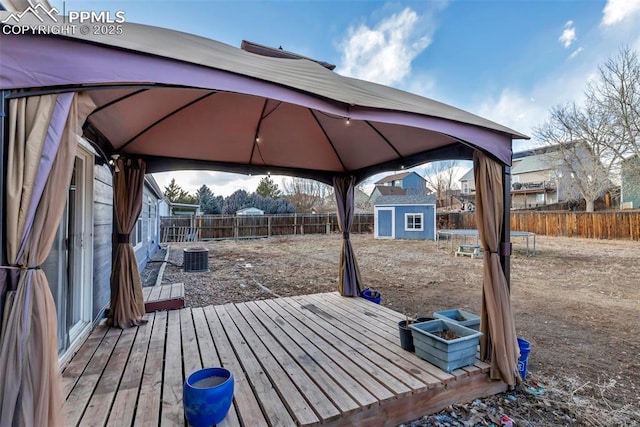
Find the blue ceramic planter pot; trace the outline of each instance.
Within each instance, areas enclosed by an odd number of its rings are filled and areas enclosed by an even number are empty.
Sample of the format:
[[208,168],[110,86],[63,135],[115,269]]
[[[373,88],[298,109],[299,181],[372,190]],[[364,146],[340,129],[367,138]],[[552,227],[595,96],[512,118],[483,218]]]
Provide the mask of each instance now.
[[186,381],[183,388],[183,401],[185,417],[190,426],[195,427],[209,427],[219,423],[225,418],[231,406],[234,390],[234,378],[232,374],[228,369],[222,368],[207,368],[196,371],[189,376]]

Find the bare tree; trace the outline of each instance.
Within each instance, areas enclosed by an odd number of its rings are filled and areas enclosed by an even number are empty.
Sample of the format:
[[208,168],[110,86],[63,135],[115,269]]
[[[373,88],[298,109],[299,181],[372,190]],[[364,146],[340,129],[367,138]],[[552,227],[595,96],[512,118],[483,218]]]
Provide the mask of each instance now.
[[456,169],[458,162],[454,160],[447,160],[428,163],[423,172],[428,188],[436,194],[436,197],[438,206],[446,206],[452,204],[452,193],[457,187],[455,180]]
[[553,107],[550,113],[550,117],[545,123],[534,130],[536,137],[551,146],[546,155],[546,161],[557,169],[557,178],[562,178],[562,182],[575,188],[586,202],[586,212],[593,212],[595,200],[604,194],[612,185],[612,179],[617,163],[617,154],[611,149],[612,143],[612,136],[610,132],[610,122],[607,112],[601,111],[597,106],[588,102],[584,108],[580,108],[574,103]]
[[616,56],[608,59],[604,64],[599,67],[599,77],[588,86],[586,94],[589,103],[595,105],[600,111],[608,114],[610,122],[611,142],[611,150],[617,155],[620,160],[627,159],[624,163],[626,169],[624,185],[628,188],[640,189],[640,52],[626,47],[620,50]]
[[330,209],[326,206],[330,203],[329,199],[333,192],[331,187],[323,183],[309,179],[295,177],[291,178],[285,178],[282,183],[285,197],[295,208],[297,213],[302,213],[323,212]]

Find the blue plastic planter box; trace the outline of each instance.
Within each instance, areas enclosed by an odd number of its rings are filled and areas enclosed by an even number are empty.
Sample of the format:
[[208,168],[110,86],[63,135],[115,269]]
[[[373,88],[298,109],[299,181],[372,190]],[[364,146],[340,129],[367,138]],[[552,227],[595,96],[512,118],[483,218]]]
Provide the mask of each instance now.
[[452,309],[448,310],[434,312],[434,317],[437,319],[442,319],[452,321],[466,327],[479,331],[480,325],[480,317],[476,315],[460,309]]
[[[416,355],[447,372],[466,366],[471,365],[475,362],[477,349],[481,333],[456,323],[440,319],[434,320],[412,325],[410,326],[412,333]],[[434,334],[436,332],[446,331],[448,330],[456,334],[459,338],[450,340],[446,340]]]

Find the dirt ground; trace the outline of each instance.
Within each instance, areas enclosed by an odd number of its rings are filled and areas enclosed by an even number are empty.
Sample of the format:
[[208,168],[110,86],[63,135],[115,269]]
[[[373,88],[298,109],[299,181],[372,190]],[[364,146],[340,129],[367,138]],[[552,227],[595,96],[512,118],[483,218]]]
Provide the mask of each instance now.
[[[515,238],[511,269],[512,302],[518,335],[530,341],[529,374],[524,384],[512,392],[460,406],[451,407],[439,414],[428,416],[407,425],[425,426],[454,425],[500,425],[499,416],[506,413],[518,425],[640,425],[640,242],[608,241],[538,236],[536,256],[526,256],[524,241]],[[328,292],[336,289],[340,236],[309,236],[183,244],[172,244],[163,283],[185,282],[186,304],[191,307],[310,293]],[[435,311],[454,307],[480,314],[482,260],[453,256],[449,247],[437,249],[435,241],[375,240],[372,235],[353,235],[352,240],[365,285],[380,291],[383,296],[382,305],[410,315],[429,315]],[[183,248],[189,246],[206,246],[209,250],[209,273],[185,273],[181,271]]]

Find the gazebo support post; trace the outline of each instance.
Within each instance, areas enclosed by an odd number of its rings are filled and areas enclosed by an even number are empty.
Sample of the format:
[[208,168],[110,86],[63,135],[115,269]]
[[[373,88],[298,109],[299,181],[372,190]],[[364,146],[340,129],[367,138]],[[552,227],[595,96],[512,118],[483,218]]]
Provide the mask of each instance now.
[[503,217],[501,234],[500,255],[500,263],[505,276],[508,289],[510,290],[510,256],[512,252],[512,245],[510,239],[510,225],[511,187],[511,167],[504,165],[503,168],[503,198],[504,202],[503,209]]

